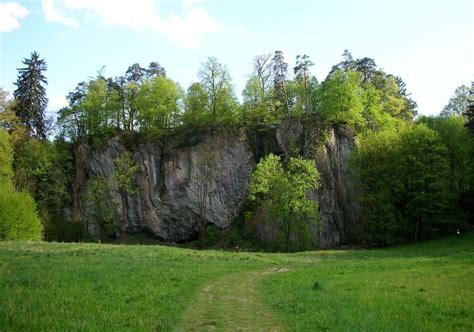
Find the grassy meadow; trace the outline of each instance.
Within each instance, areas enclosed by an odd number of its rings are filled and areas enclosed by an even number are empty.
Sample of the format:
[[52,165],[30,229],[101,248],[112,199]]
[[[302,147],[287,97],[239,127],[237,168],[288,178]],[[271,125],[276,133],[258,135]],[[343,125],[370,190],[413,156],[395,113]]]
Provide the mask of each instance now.
[[317,251],[288,254],[240,253],[217,251],[204,251],[158,246],[132,245],[77,244],[26,242],[0,242],[0,331],[73,330],[141,330],[145,331],[232,330],[238,329],[307,331],[328,330],[383,330],[472,331],[474,327],[474,234],[465,234],[457,237],[386,249]]

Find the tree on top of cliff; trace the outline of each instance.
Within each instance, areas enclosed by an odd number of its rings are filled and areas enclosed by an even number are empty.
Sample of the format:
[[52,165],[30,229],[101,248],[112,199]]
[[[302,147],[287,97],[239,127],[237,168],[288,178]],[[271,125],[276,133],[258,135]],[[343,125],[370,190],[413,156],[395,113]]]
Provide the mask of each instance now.
[[233,118],[238,106],[233,90],[231,79],[227,66],[219,63],[217,59],[213,57],[209,57],[206,62],[202,63],[198,75],[200,82],[208,97],[207,111],[211,113],[213,125]]

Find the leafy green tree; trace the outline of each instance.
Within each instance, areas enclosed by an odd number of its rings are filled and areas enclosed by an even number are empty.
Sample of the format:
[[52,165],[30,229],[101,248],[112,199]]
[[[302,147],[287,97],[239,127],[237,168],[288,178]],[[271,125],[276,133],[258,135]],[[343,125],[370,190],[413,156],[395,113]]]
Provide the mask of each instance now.
[[36,213],[36,206],[34,201],[28,193],[15,191],[13,187],[0,184],[0,240],[41,240],[43,228],[41,223]]
[[13,179],[13,171],[12,167],[13,159],[13,148],[11,144],[9,134],[4,130],[0,128],[0,183],[11,183]]
[[81,102],[82,106],[85,111],[86,128],[89,136],[93,138],[97,142],[101,142],[113,129],[110,119],[113,117],[109,103],[109,96],[107,83],[105,79],[99,77],[99,78],[90,81],[87,86],[87,93]]
[[36,213],[36,208],[34,200],[28,193],[16,191],[13,184],[13,171],[12,167],[13,157],[13,150],[10,140],[10,135],[5,131],[0,128],[0,240],[40,240],[42,236],[42,225]]
[[308,101],[308,92],[310,76],[309,71],[310,67],[314,66],[314,63],[310,60],[309,56],[305,54],[301,56],[297,54],[296,61],[296,65],[294,68],[294,72],[296,76],[296,80],[303,86],[304,96],[304,112],[309,112]]
[[430,128],[437,132],[442,143],[447,149],[447,155],[449,162],[451,173],[449,178],[451,183],[450,190],[460,194],[466,191],[466,187],[469,183],[469,179],[471,172],[471,162],[470,158],[473,151],[473,141],[464,125],[465,123],[463,116],[440,117],[424,117],[420,118],[419,122],[424,123]]
[[315,220],[317,217],[317,202],[309,198],[308,194],[319,187],[319,174],[315,166],[313,161],[300,158],[290,158],[286,168],[284,168],[279,157],[272,154],[270,154],[260,161],[251,177],[249,192],[249,199],[257,202],[266,208],[275,219],[278,224],[282,226],[284,237],[286,251],[291,250],[291,237],[296,226],[301,226],[307,219]]
[[115,163],[115,170],[113,176],[116,183],[119,189],[121,195],[122,203],[122,224],[126,223],[125,222],[125,218],[126,206],[127,201],[126,197],[134,194],[137,192],[137,188],[134,184],[134,179],[135,175],[140,169],[138,165],[133,161],[132,154],[128,151],[124,151],[116,158]]
[[462,85],[455,89],[453,96],[450,99],[448,103],[443,109],[440,114],[440,116],[447,117],[451,115],[460,115],[464,113],[468,109],[469,103],[469,97],[471,90],[468,86]]
[[362,81],[362,77],[360,73],[353,71],[345,71],[339,70],[332,76],[326,79],[319,90],[319,101],[320,113],[324,120],[329,124],[335,124],[344,123],[356,128],[360,128],[364,126],[363,112],[364,108],[363,101],[363,90],[361,86]]
[[403,120],[411,121],[417,113],[416,110],[417,104],[413,100],[407,91],[405,82],[399,77],[386,73],[382,70],[377,68],[375,61],[373,59],[366,57],[359,59],[354,59],[349,51],[345,50],[343,56],[343,61],[334,66],[328,75],[327,80],[335,75],[339,71],[356,71],[362,75],[362,87],[375,87],[380,96],[380,102],[382,106],[381,112],[387,113],[391,116]]
[[217,58],[209,57],[206,62],[202,64],[198,74],[201,83],[209,99],[208,102],[208,108],[211,114],[213,123],[216,124],[226,120],[227,119],[233,119],[236,113],[237,107],[237,103],[234,95],[229,72],[226,66],[218,62]]
[[207,109],[208,96],[203,86],[199,83],[195,82],[190,85],[186,93],[184,104],[185,105],[184,116],[184,124],[192,126],[196,125],[198,126],[206,123],[207,119],[206,117],[209,113]]
[[261,79],[257,76],[253,76],[248,80],[243,93],[243,114],[244,120],[247,125],[259,127],[264,127],[273,125],[279,122],[281,118],[281,114],[277,110],[277,105],[272,97],[267,97],[264,91],[262,91]]
[[464,111],[463,115],[464,115],[466,119],[466,123],[465,125],[473,136],[474,138],[474,81],[471,86],[471,90],[470,95],[468,101],[468,106],[466,110]]
[[447,208],[452,201],[448,180],[449,176],[449,164],[446,153],[446,149],[439,139],[437,133],[424,125],[420,124],[415,126],[407,126],[400,130],[392,129],[369,133],[361,139],[359,148],[353,156],[351,162],[360,186],[360,204],[363,223],[361,236],[363,240],[373,244],[390,244],[410,239],[418,240],[423,234],[442,229]]
[[140,130],[146,132],[152,131],[164,133],[177,126],[179,121],[180,110],[178,106],[178,102],[182,97],[182,92],[178,85],[168,78],[160,76],[153,79],[148,79],[143,81],[137,94],[135,103],[138,111],[137,118]]
[[36,201],[41,218],[45,224],[52,221],[62,220],[63,214],[63,209],[67,201],[70,178],[72,171],[72,150],[69,144],[63,147],[60,142],[52,143],[46,140],[31,139],[20,142],[15,148],[14,167],[15,174],[14,177],[16,187],[22,190],[28,191]]
[[23,64],[26,66],[18,69],[19,73],[15,84],[17,88],[14,92],[14,97],[16,101],[14,107],[15,112],[22,124],[30,130],[31,134],[40,138],[45,138],[47,130],[45,122],[45,112],[48,101],[46,94],[45,86],[47,82],[43,72],[47,70],[47,65],[45,60],[40,58],[38,52],[32,52],[30,59],[24,59]]
[[461,115],[453,116],[446,117],[441,116],[435,117],[421,117],[418,121],[425,124],[430,128],[437,132],[442,143],[447,149],[447,156],[450,168],[450,173],[448,178],[449,184],[449,188],[454,198],[453,204],[451,206],[451,215],[457,216],[457,219],[461,219],[467,214],[474,214],[474,137],[469,134],[469,130],[465,125],[465,120]]

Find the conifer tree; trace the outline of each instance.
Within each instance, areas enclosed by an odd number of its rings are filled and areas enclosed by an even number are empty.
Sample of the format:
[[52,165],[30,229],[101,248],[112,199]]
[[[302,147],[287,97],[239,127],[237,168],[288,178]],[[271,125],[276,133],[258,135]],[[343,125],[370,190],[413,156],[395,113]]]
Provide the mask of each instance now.
[[46,138],[45,111],[48,103],[45,86],[47,82],[43,72],[47,70],[47,64],[44,59],[40,59],[40,56],[36,51],[31,53],[30,59],[24,59],[23,64],[26,66],[18,69],[19,72],[16,84],[17,88],[14,92],[15,104],[15,112],[23,125],[29,129],[31,135],[41,138]]

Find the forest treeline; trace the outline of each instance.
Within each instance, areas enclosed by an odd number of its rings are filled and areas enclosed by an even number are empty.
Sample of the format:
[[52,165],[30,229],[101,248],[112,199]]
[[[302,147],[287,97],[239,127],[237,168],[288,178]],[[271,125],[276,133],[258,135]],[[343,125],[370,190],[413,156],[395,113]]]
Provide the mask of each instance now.
[[[35,52],[23,61],[24,67],[20,68],[12,100],[0,89],[0,183],[1,189],[0,206],[18,200],[20,209],[0,209],[0,239],[37,239],[43,236],[50,240],[77,240],[85,237],[81,225],[64,222],[64,209],[68,206],[74,173],[73,152],[76,145],[84,141],[99,146],[115,136],[139,135],[145,139],[157,139],[171,135],[191,135],[196,132],[213,130],[220,127],[244,127],[250,131],[263,131],[277,126],[286,119],[293,118],[311,122],[321,128],[340,126],[351,127],[357,136],[359,144],[351,159],[351,173],[357,186],[362,223],[354,232],[354,241],[372,244],[390,244],[423,238],[460,228],[474,218],[474,128],[473,89],[463,86],[457,89],[453,97],[438,116],[417,116],[417,107],[402,79],[379,68],[372,58],[354,59],[348,50],[321,83],[311,72],[314,64],[308,55],[297,56],[295,68],[290,68],[281,51],[261,55],[254,57],[250,76],[242,93],[242,103],[236,96],[228,68],[212,56],[201,64],[197,74],[198,80],[185,89],[166,75],[166,70],[156,61],[144,67],[133,63],[120,77],[105,77],[102,70],[94,77],[80,83],[67,95],[68,105],[60,110],[54,122],[46,117],[46,61]],[[33,230],[22,237],[12,229],[22,223]]]

